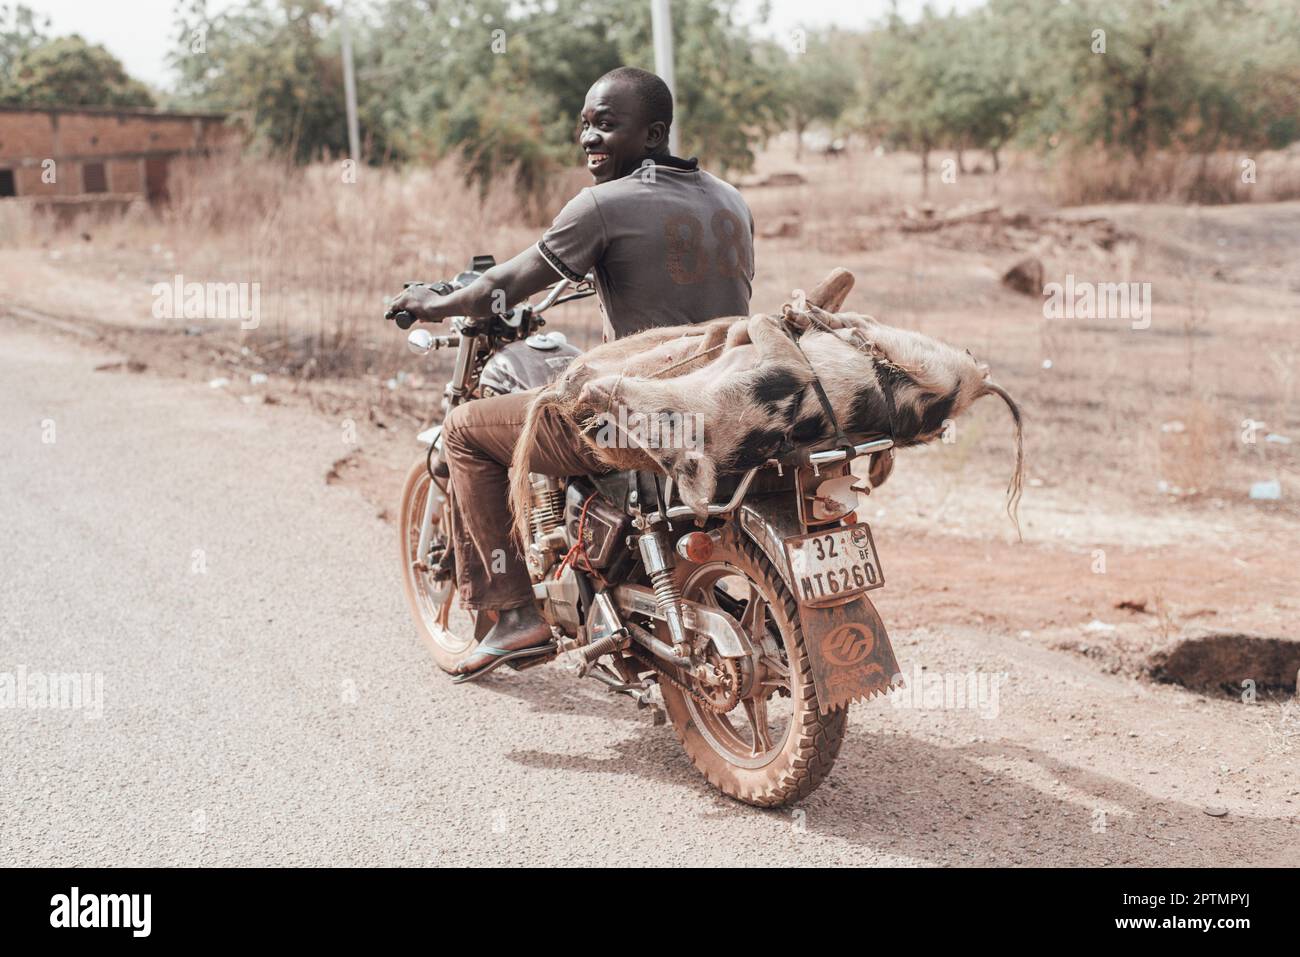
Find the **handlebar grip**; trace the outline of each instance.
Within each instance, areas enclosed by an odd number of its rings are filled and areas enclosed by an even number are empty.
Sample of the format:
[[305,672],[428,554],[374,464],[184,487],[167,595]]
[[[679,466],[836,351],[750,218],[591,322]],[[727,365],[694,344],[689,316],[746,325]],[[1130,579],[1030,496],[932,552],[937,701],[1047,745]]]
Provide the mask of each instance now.
[[416,323],[416,316],[404,310],[399,312],[394,316],[394,320],[397,326],[404,331],[409,329]]

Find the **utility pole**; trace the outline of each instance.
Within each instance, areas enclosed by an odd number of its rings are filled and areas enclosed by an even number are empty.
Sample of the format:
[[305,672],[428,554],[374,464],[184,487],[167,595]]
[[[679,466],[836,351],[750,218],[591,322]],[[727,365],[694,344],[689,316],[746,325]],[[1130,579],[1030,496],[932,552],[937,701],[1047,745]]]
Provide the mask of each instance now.
[[357,113],[356,90],[351,39],[345,7],[341,5],[339,14],[345,93],[345,98],[350,157],[358,167],[360,163],[359,130]]
[[670,0],[650,0],[652,19],[652,35],[655,60],[655,71],[665,82],[673,96],[675,118],[669,134],[669,150],[674,155],[680,155],[679,146],[679,123],[680,113],[676,97],[672,30],[670,8]]

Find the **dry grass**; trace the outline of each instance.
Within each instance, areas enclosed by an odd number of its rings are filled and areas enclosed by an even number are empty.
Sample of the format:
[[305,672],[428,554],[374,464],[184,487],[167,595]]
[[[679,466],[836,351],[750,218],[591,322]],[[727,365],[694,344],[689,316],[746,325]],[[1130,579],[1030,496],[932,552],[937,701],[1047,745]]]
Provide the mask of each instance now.
[[[791,138],[776,137],[759,159],[753,184],[774,173],[798,172],[809,180],[808,185],[759,189],[756,216],[761,206],[766,221],[773,217],[802,215],[828,225],[879,215],[905,204],[933,203],[942,206],[990,200],[1017,207],[1074,206],[1126,201],[1212,204],[1279,201],[1300,198],[1300,148],[1254,153],[1222,153],[1209,155],[1155,154],[1138,164],[1131,156],[1089,152],[1041,157],[1010,152],[1002,155],[1000,172],[994,174],[991,156],[979,150],[965,150],[960,173],[955,152],[937,151],[931,155],[928,188],[923,188],[919,156],[908,153],[884,153],[855,142],[848,152],[833,159],[806,154],[803,162],[796,162]],[[824,188],[828,180],[836,184],[834,191]],[[1249,178],[1242,163],[1251,161]]]
[[1170,494],[1188,496],[1223,492],[1228,471],[1227,464],[1233,452],[1234,424],[1219,403],[1210,398],[1189,400],[1181,416],[1162,423],[1159,444],[1161,481],[1165,482]]
[[219,279],[232,274],[262,283],[264,322],[258,338],[263,351],[280,351],[312,375],[355,374],[374,366],[363,344],[382,329],[383,298],[398,291],[403,280],[444,278],[460,271],[474,254],[492,252],[503,258],[532,239],[540,217],[536,209],[522,202],[507,179],[483,193],[465,184],[461,169],[451,161],[428,169],[401,171],[362,169],[350,183],[339,164],[320,165],[301,170],[270,163],[241,162],[190,169],[177,178],[174,203],[161,223],[167,242],[187,274]]
[[[750,206],[760,227],[781,217],[798,217],[819,227],[806,238],[820,246],[834,245],[839,234],[859,220],[868,220],[897,211],[900,207],[928,203],[944,207],[992,199],[1011,206],[1039,206],[1052,203],[1047,181],[1039,174],[1040,163],[1028,157],[1004,156],[1002,173],[993,176],[990,158],[971,150],[964,154],[965,173],[957,172],[955,154],[940,151],[932,154],[928,188],[923,188],[919,156],[907,153],[882,153],[858,145],[834,159],[805,154],[803,162],[794,161],[793,141],[785,136],[775,138],[758,159],[755,174],[744,181]],[[758,186],[767,176],[795,172],[807,182],[792,186]]]
[[[259,284],[261,320],[257,329],[239,333],[237,322],[195,322],[215,334],[240,335],[241,342],[302,377],[375,373],[402,341],[382,319],[385,298],[400,291],[402,281],[443,279],[462,270],[474,254],[493,253],[503,259],[534,240],[541,224],[575,187],[571,182],[557,182],[545,210],[521,200],[507,178],[484,193],[465,184],[461,169],[453,162],[407,171],[363,169],[349,182],[340,163],[299,168],[268,160],[229,158],[174,165],[169,185],[173,202],[158,213],[141,206],[122,216],[105,217],[89,211],[62,225],[19,204],[0,205],[2,233],[15,247],[42,247],[90,274],[122,284],[187,282]],[[107,305],[127,312],[124,322],[146,321],[139,298]]]
[[1064,206],[1123,201],[1148,202],[1182,202],[1212,204],[1279,201],[1300,198],[1300,151],[1288,150],[1250,154],[1231,152],[1192,156],[1166,153],[1156,154],[1139,163],[1130,156],[1098,156],[1078,155],[1063,158],[1052,172],[1053,197]]

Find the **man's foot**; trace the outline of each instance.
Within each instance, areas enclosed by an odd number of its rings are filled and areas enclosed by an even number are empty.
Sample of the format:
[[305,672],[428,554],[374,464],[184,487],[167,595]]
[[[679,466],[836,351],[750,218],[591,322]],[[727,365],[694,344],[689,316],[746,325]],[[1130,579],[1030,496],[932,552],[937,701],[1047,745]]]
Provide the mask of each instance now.
[[548,645],[552,640],[551,628],[541,617],[534,605],[530,604],[501,612],[495,625],[484,637],[477,651],[459,665],[456,671],[457,675],[465,675],[480,671],[509,653]]

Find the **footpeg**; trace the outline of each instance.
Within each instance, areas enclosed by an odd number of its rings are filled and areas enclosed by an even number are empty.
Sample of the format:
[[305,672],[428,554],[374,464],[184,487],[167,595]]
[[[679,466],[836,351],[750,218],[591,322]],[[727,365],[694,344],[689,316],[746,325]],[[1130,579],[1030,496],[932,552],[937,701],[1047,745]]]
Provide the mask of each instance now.
[[590,668],[602,657],[614,653],[627,646],[630,640],[628,631],[606,591],[602,591],[594,596],[588,616],[587,627],[590,642],[578,649],[583,662],[579,665],[579,676],[585,676]]

